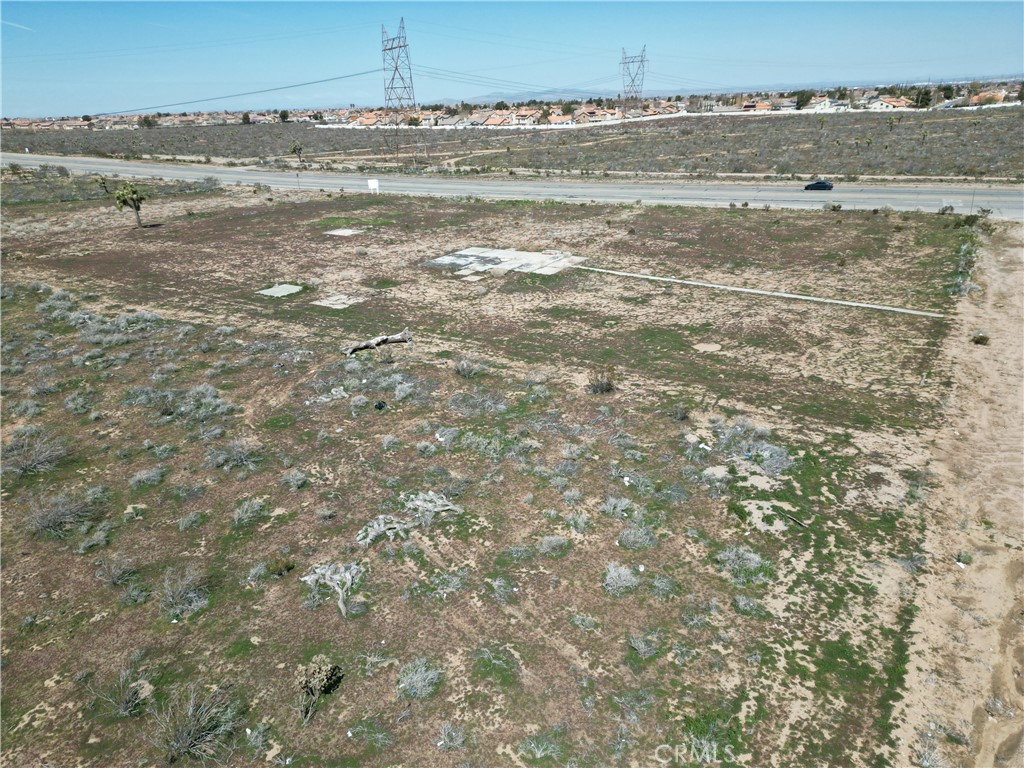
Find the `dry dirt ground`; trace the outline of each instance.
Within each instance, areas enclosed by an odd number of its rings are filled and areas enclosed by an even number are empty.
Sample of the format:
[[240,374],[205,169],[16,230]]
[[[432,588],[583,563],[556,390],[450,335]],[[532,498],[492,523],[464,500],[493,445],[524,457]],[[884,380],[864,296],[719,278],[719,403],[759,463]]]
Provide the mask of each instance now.
[[[263,743],[241,736],[228,762],[238,766],[294,754],[296,765],[659,765],[717,764],[759,766],[991,765],[1020,759],[1021,231],[998,227],[985,236],[975,293],[956,300],[948,293],[961,248],[977,237],[952,217],[862,212],[715,211],[484,203],[227,190],[223,195],[153,201],[144,207],[145,230],[101,202],[7,208],[3,218],[4,456],[21,428],[35,427],[68,440],[73,453],[51,470],[5,477],[3,535],[4,765],[153,765],[156,717],[187,681],[231,685],[245,705],[244,727],[271,729]],[[547,277],[511,273],[471,284],[423,262],[469,246],[565,250],[606,268],[925,309],[948,314],[944,319],[911,317],[656,285],[578,271]],[[406,498],[429,489],[467,510],[456,520],[411,532],[409,541],[356,547],[355,536],[376,514],[400,514]],[[324,561],[361,563],[366,614],[343,620],[330,599],[310,613],[298,575]],[[305,728],[292,711],[295,668],[317,653],[328,653],[346,675]],[[187,563],[208,575],[209,604],[172,624],[159,600],[166,575]],[[91,519],[56,536],[32,535],[32,522],[60,490],[77,496],[104,485]],[[136,606],[95,576],[97,562],[129,556],[151,598]],[[409,326],[416,341],[389,354],[341,358],[339,346]],[[420,657],[444,672],[435,694],[419,700],[398,688],[399,670]],[[204,382],[239,410],[189,422],[187,392]],[[141,681],[142,705],[123,717],[106,700],[122,668]],[[241,437],[258,445],[256,469],[225,472],[213,460]],[[625,563],[639,584],[618,598],[601,588],[610,562]],[[467,744],[448,753],[437,747],[443,722],[466,728]],[[299,283],[308,290],[280,300],[254,294],[277,281]],[[249,524],[235,522],[242,499],[267,499],[263,516]],[[310,304],[338,292],[366,299],[341,311]],[[30,287],[33,280],[72,292],[66,308]],[[96,318],[121,316],[124,333],[99,332]],[[603,372],[613,377],[611,393],[586,391]],[[338,226],[367,230],[353,239],[324,236]],[[307,480],[292,491],[281,480],[294,469]],[[156,466],[164,472],[151,487],[137,477]],[[989,331],[988,346],[969,342],[974,330]]]
[[[1018,226],[994,238],[983,252],[979,273],[982,291],[960,303],[955,326],[943,347],[944,364],[952,373],[954,385],[944,406],[947,422],[932,436],[932,469],[938,482],[925,504],[930,516],[923,548],[941,566],[923,584],[916,601],[921,608],[912,626],[915,634],[906,686],[909,693],[904,705],[906,720],[900,732],[907,748],[901,754],[908,765],[916,756],[914,734],[930,734],[939,742],[946,737],[934,725],[945,716],[973,735],[974,766],[1021,765],[1024,703],[1024,565],[1019,548],[1024,526],[1024,245]],[[966,569],[957,564],[958,551],[977,551],[975,565]],[[973,345],[966,340],[978,329],[992,334],[989,346]]]

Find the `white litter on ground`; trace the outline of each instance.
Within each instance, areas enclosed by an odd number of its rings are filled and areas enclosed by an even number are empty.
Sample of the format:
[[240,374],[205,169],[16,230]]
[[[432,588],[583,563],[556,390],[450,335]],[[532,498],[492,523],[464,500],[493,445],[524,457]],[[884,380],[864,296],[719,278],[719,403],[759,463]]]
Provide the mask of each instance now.
[[585,257],[574,256],[566,252],[555,250],[546,250],[539,252],[528,252],[506,249],[471,247],[430,260],[425,264],[435,267],[456,269],[455,275],[462,277],[472,276],[476,273],[489,273],[499,276],[511,271],[547,275],[554,275],[567,268],[573,267],[586,261]]
[[273,297],[282,297],[303,291],[303,286],[289,284],[278,284],[269,288],[255,292],[258,294]]
[[349,306],[365,301],[367,297],[354,295],[342,294],[331,296],[311,302],[314,305],[337,309],[343,309]]
[[362,234],[365,230],[343,228],[326,231],[326,235],[342,237],[350,237],[355,235]]

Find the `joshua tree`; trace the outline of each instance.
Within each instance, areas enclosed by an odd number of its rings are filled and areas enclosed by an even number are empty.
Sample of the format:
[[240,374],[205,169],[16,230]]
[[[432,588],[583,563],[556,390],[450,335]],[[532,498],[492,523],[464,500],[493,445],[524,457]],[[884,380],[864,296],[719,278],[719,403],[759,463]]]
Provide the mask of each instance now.
[[127,207],[132,209],[135,214],[138,228],[142,227],[140,212],[142,202],[146,199],[145,194],[140,191],[132,182],[126,182],[115,192],[115,202],[118,210],[120,211]]
[[302,157],[303,147],[296,141],[291,145],[290,153],[296,155],[300,164],[302,161]]

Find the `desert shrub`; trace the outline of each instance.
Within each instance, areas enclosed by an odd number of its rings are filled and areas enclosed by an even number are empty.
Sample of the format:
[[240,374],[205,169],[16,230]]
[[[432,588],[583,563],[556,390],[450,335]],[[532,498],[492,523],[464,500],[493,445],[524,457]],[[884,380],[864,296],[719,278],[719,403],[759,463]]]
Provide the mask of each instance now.
[[308,481],[306,475],[301,471],[297,469],[291,469],[282,476],[282,484],[291,491],[297,491],[306,485]]
[[556,761],[560,759],[564,750],[563,742],[565,731],[565,725],[560,725],[522,740],[517,746],[517,753],[524,758],[531,760],[543,760],[548,759]]
[[585,512],[573,512],[566,518],[566,522],[570,529],[579,533],[585,533],[589,526],[589,518]]
[[97,700],[103,702],[106,710],[112,717],[127,718],[140,714],[145,703],[144,686],[146,682],[133,667],[127,667],[118,673],[117,679],[110,685],[103,688],[88,686],[88,690]]
[[518,681],[520,671],[518,663],[512,653],[503,648],[495,646],[482,646],[473,651],[472,656],[474,663],[474,673],[480,676],[490,678],[493,682],[503,685],[511,685]]
[[582,492],[579,489],[571,488],[564,491],[562,495],[563,502],[568,506],[573,507],[579,505],[583,498]]
[[132,560],[121,555],[114,555],[108,558],[97,561],[96,578],[112,586],[119,586],[127,583],[136,575],[137,570]]
[[391,745],[394,741],[393,737],[376,718],[365,718],[347,729],[347,735],[352,739],[376,750],[382,750]]
[[477,389],[472,393],[458,393],[449,399],[448,406],[451,410],[467,418],[475,418],[485,415],[503,413],[508,410],[508,403],[502,395]]
[[215,387],[207,383],[203,383],[187,390],[182,397],[177,409],[178,415],[188,422],[200,423],[233,413],[236,409],[234,405],[220,398],[219,394]]
[[676,595],[679,589],[678,584],[669,576],[663,574],[659,574],[653,577],[651,585],[651,592],[659,599],[667,599]]
[[183,618],[205,607],[208,603],[206,578],[195,565],[183,567],[168,567],[165,571],[159,594],[160,611],[173,621]]
[[616,374],[614,366],[608,365],[601,365],[591,368],[589,373],[586,388],[587,392],[593,394],[603,394],[611,392],[615,389],[615,382]]
[[635,520],[631,525],[623,530],[619,535],[617,541],[618,545],[631,550],[640,550],[652,548],[657,545],[658,541],[657,537],[653,529],[649,526]]
[[266,500],[257,498],[248,498],[239,503],[235,509],[232,516],[232,521],[235,526],[241,526],[246,525],[263,516],[266,510]]
[[153,713],[154,731],[149,739],[169,764],[185,758],[205,761],[214,757],[228,742],[240,723],[241,706],[225,689],[219,687],[209,692],[195,682],[176,690],[163,707],[156,708]]
[[762,611],[760,603],[757,599],[748,596],[738,595],[734,597],[733,603],[737,612],[743,615],[752,616],[760,615]]
[[774,575],[771,564],[761,556],[745,545],[731,545],[714,557],[717,563],[728,572],[734,584],[738,586],[757,585],[767,583]]
[[207,465],[229,471],[234,468],[238,468],[244,471],[254,471],[262,459],[259,442],[252,438],[238,438],[231,440],[224,448],[210,448],[207,452]]
[[104,703],[110,715],[121,718],[134,716],[141,712],[145,701],[144,690],[143,686],[145,681],[136,670],[130,666],[121,670],[113,683],[105,688],[95,688],[89,685],[89,690],[96,699]]
[[499,576],[493,579],[489,579],[485,582],[491,596],[500,604],[507,604],[511,602],[515,596],[517,588],[512,580],[508,578]]
[[89,398],[84,392],[78,391],[72,394],[65,399],[64,404],[65,409],[69,412],[76,415],[83,415],[90,410],[90,403]]
[[503,556],[509,560],[516,562],[522,562],[530,559],[534,556],[534,552],[531,547],[524,545],[511,545],[504,551]]
[[146,440],[143,444],[144,448],[152,453],[154,457],[160,460],[165,460],[170,458],[177,453],[177,448],[170,444],[155,445],[151,440]]
[[400,694],[410,699],[424,699],[432,695],[442,680],[443,672],[439,668],[433,667],[426,658],[418,658],[400,668],[397,686]]
[[632,502],[625,498],[609,496],[598,509],[601,514],[618,519],[626,519],[632,506]]
[[10,412],[13,416],[21,418],[33,418],[42,412],[42,408],[40,403],[34,400],[28,399],[24,399],[11,406]]
[[461,726],[457,726],[446,720],[441,726],[440,737],[437,743],[437,748],[446,753],[457,751],[464,749],[466,740],[465,728]]
[[104,521],[91,531],[88,536],[81,541],[74,551],[78,554],[83,554],[94,548],[107,546],[109,542],[109,535],[113,528],[113,524],[108,521]]
[[640,579],[631,568],[613,561],[609,563],[606,568],[602,587],[612,596],[621,596],[640,585]]
[[2,456],[2,475],[18,478],[26,474],[39,474],[53,470],[61,460],[69,454],[67,443],[63,439],[37,427],[23,427],[13,430],[11,439],[3,445]]
[[343,675],[341,667],[331,662],[326,655],[318,654],[307,664],[300,667],[295,676],[295,684],[298,690],[296,705],[303,725],[308,724],[315,713],[318,704],[321,697],[334,691],[340,683]]
[[661,646],[661,640],[658,632],[632,632],[628,638],[628,644],[631,650],[642,660],[646,661],[655,656],[660,652]]
[[465,569],[461,569],[453,572],[440,572],[431,576],[428,583],[435,599],[446,599],[448,595],[460,592],[466,587],[466,577],[467,573]]
[[566,553],[569,547],[569,541],[565,537],[557,535],[549,535],[541,538],[536,545],[537,551],[541,554],[553,557],[561,557]]
[[202,515],[197,511],[193,511],[188,513],[187,513],[178,519],[177,524],[179,531],[184,531],[197,526],[202,522]]
[[120,601],[126,605],[139,605],[143,604],[148,600],[149,592],[144,586],[135,581],[131,581],[123,586]]
[[600,625],[597,619],[589,615],[583,614],[574,614],[570,619],[570,624],[579,629],[586,631],[591,631],[595,629]]
[[927,558],[923,553],[917,552],[904,557],[897,557],[893,560],[910,574],[915,574],[924,568],[927,563]]
[[64,538],[74,529],[91,518],[90,507],[84,499],[78,498],[66,492],[58,492],[56,494],[32,500],[26,520],[26,526],[29,532],[34,535],[45,534],[55,538]]
[[454,366],[455,373],[460,376],[468,379],[478,375],[487,371],[489,367],[484,364],[473,360],[469,358],[462,358]]
[[132,475],[129,480],[129,486],[133,491],[137,491],[147,486],[154,486],[159,484],[163,479],[167,471],[166,467],[154,467],[141,470]]

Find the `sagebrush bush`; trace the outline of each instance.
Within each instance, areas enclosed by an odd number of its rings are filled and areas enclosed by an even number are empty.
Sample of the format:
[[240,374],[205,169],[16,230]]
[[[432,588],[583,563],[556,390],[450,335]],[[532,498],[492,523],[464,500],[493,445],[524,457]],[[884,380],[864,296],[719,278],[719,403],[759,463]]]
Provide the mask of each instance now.
[[207,453],[207,464],[212,467],[221,468],[227,471],[236,468],[246,471],[254,471],[262,459],[259,442],[253,438],[237,438],[232,440],[223,448],[210,448]]
[[263,516],[266,509],[266,499],[249,498],[241,501],[234,511],[232,517],[233,524],[237,526],[245,525]]
[[183,618],[205,607],[208,603],[208,590],[206,578],[196,565],[181,567],[169,567],[165,570],[159,594],[160,611],[170,619],[175,620]]
[[164,705],[153,710],[154,731],[149,738],[169,764],[185,758],[204,761],[215,757],[218,752],[226,746],[240,723],[241,705],[222,687],[209,692],[197,683],[192,683],[176,690]]
[[716,560],[720,566],[727,570],[734,584],[738,586],[757,585],[767,583],[774,575],[771,564],[761,556],[745,545],[731,545],[716,556]]
[[609,563],[606,568],[602,587],[612,596],[620,596],[640,585],[640,579],[631,568],[613,561]]
[[443,674],[441,670],[432,666],[427,658],[418,658],[403,666],[399,672],[398,683],[397,685],[400,695],[413,699],[423,699],[432,695],[442,680]]
[[91,515],[90,507],[84,499],[73,496],[66,492],[60,492],[49,496],[33,499],[25,522],[29,532],[35,535],[44,534],[57,538],[63,538],[80,525],[90,519]]
[[53,470],[61,460],[69,455],[70,451],[65,440],[37,427],[24,427],[13,430],[11,439],[2,446],[2,475],[17,478],[27,474],[39,474]]
[[146,486],[154,486],[161,483],[167,471],[166,467],[153,467],[141,470],[133,474],[129,480],[129,486],[133,491],[137,491]]
[[143,693],[145,681],[136,670],[131,667],[126,667],[120,671],[117,678],[111,685],[105,688],[99,688],[89,687],[90,693],[104,703],[110,715],[121,718],[134,716],[141,712],[145,701]]
[[461,750],[465,747],[466,735],[464,727],[455,725],[449,721],[445,721],[441,726],[440,737],[437,743],[437,747],[443,752],[451,752]]
[[306,485],[308,481],[307,476],[301,471],[297,469],[292,469],[282,475],[282,484],[291,491],[297,491]]

